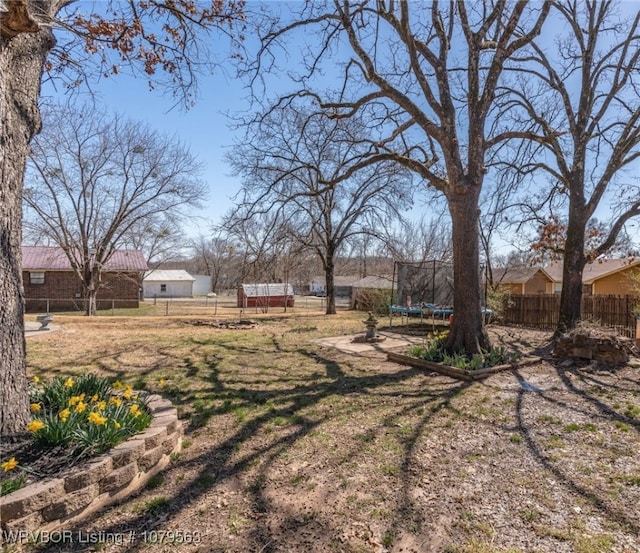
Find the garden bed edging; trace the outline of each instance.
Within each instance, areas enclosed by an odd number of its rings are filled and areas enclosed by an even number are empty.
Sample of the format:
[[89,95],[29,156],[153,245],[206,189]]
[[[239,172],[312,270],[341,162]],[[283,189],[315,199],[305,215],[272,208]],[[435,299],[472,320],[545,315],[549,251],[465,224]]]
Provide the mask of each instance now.
[[168,400],[154,394],[147,397],[147,405],[153,417],[149,427],[101,455],[91,459],[57,478],[50,478],[24,487],[0,498],[0,527],[4,536],[0,539],[1,546],[6,535],[26,535],[57,530],[68,524],[76,522],[107,506],[120,501],[145,486],[147,482],[169,464],[171,454],[180,451],[183,432],[182,424],[178,418],[177,411]]
[[534,363],[540,359],[531,357],[520,360],[515,364],[508,364],[473,370],[462,369],[455,367],[418,358],[404,354],[393,352],[387,352],[387,360],[429,370],[460,380],[471,381],[484,379],[496,373],[514,369]]

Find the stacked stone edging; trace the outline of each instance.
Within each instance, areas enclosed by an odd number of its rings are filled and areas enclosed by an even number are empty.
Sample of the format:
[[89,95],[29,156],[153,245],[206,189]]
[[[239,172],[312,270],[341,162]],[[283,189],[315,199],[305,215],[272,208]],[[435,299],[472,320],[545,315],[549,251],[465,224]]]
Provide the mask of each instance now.
[[[81,520],[96,511],[125,498],[145,485],[150,478],[165,468],[170,461],[170,455],[181,448],[183,429],[176,410],[169,401],[158,395],[150,395],[147,399],[147,405],[153,417],[151,424],[146,430],[134,436],[105,453],[82,464],[63,476],[34,483],[0,498],[0,526],[5,536],[10,532],[31,533],[56,530],[67,524]],[[0,545],[4,540],[0,536]]]

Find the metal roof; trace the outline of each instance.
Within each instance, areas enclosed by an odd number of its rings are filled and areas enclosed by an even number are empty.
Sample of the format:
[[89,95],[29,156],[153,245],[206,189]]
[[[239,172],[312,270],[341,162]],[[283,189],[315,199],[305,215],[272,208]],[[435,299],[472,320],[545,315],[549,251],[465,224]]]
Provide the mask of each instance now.
[[267,297],[286,296],[284,295],[292,296],[295,294],[291,284],[277,283],[254,283],[250,284],[240,284],[246,297]]
[[185,270],[177,270],[155,269],[146,272],[143,280],[146,282],[164,282],[187,281],[191,282],[197,280]]
[[[72,267],[63,249],[59,247],[33,246],[22,246],[22,266],[23,270],[60,271],[71,271]],[[137,250],[116,250],[103,267],[103,271],[139,272],[149,270],[146,261],[142,252]]]

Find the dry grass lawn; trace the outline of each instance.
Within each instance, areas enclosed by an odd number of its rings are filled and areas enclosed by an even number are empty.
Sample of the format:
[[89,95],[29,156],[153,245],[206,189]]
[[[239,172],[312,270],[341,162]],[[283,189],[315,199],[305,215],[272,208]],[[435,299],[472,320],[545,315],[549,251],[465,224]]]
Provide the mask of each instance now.
[[[632,365],[612,371],[592,365],[563,368],[549,360],[476,383],[465,383],[389,362],[383,354],[350,355],[313,343],[312,339],[361,332],[363,314],[345,312],[333,317],[309,314],[267,315],[251,330],[221,330],[191,324],[189,318],[55,317],[62,330],[28,340],[29,373],[47,377],[94,372],[164,395],[175,403],[185,424],[184,448],[167,470],[140,494],[73,527],[89,535],[119,536],[124,543],[48,545],[44,551],[298,552],[597,553],[640,552],[640,370]],[[502,339],[528,351],[543,343],[545,334],[497,330]],[[128,539],[135,530],[135,544]]]

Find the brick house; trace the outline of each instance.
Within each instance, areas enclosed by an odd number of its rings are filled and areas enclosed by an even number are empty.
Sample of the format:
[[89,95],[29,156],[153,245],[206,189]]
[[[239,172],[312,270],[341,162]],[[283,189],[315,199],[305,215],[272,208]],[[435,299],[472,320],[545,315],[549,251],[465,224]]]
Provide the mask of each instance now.
[[[27,311],[83,310],[83,285],[73,270],[65,252],[60,247],[22,246],[22,273],[26,307]],[[144,272],[149,269],[142,252],[134,250],[116,250],[103,269],[101,287],[97,294],[97,308],[102,309],[114,307],[123,308],[139,308],[140,293]]]

